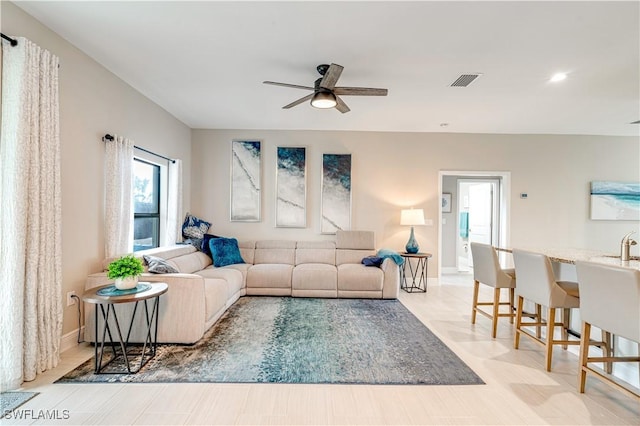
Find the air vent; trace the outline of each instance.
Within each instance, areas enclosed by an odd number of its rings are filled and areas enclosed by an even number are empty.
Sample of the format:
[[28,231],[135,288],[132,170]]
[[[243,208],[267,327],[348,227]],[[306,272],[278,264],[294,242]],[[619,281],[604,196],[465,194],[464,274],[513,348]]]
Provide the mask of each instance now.
[[450,86],[451,87],[466,87],[468,86],[480,76],[483,75],[480,73],[476,73],[472,74],[463,74],[458,77]]
[[640,120],[636,120],[638,121],[631,122],[630,124],[640,124]]

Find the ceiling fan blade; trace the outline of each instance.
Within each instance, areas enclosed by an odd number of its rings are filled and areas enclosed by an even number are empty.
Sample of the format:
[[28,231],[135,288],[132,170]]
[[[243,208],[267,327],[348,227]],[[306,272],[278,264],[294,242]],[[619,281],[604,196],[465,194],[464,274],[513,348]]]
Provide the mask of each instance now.
[[387,96],[389,90],[385,89],[377,88],[353,87],[337,87],[333,90],[335,95],[341,95],[366,96]]
[[285,83],[274,82],[272,81],[263,81],[264,84],[267,84],[279,86],[293,88],[311,90],[316,90],[312,87]]
[[284,109],[288,109],[298,105],[306,101],[310,101],[314,94],[310,94],[291,103],[282,107]]
[[332,63],[327,70],[324,75],[319,85],[322,88],[332,90],[337,82],[343,70],[343,67],[337,64]]
[[346,113],[350,111],[350,109],[339,96],[336,96],[336,98],[337,104],[335,108],[342,113]]

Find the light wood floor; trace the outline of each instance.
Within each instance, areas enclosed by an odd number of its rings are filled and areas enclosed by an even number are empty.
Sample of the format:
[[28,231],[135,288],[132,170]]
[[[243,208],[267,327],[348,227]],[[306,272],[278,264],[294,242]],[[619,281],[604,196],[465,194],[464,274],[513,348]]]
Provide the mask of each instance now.
[[35,421],[0,420],[0,424],[316,424],[620,424],[640,425],[640,402],[594,379],[588,379],[586,395],[576,391],[577,355],[558,348],[554,353],[552,374],[544,372],[542,347],[524,338],[519,351],[512,348],[513,329],[505,318],[499,326],[497,339],[490,339],[489,320],[479,316],[475,326],[470,325],[471,277],[444,276],[441,285],[430,286],[427,294],[400,294],[400,300],[484,380],[486,385],[461,386],[307,385],[270,384],[51,384],[54,380],[92,356],[92,348],[82,347],[64,352],[61,364],[55,369],[40,376],[36,381],[24,384],[22,390],[42,392],[20,408],[38,414],[38,410],[68,410],[70,419]]

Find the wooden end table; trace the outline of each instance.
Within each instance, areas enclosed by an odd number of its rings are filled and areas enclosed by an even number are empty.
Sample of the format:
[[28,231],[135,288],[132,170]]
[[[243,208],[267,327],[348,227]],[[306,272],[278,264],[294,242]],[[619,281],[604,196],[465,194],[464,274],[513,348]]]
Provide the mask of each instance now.
[[[168,284],[161,282],[139,282],[137,287],[144,290],[136,292],[118,291],[114,292],[108,291],[113,285],[102,286],[87,291],[82,298],[84,302],[95,304],[95,374],[131,374],[136,373],[151,359],[155,356],[157,347],[157,334],[160,296],[168,291]],[[144,303],[144,311],[147,327],[145,341],[140,352],[130,347],[129,340],[140,301]],[[114,304],[135,303],[131,319],[125,340],[123,339]],[[106,371],[105,367],[120,357],[123,358],[126,370],[114,370]],[[107,340],[112,350],[112,358],[103,363],[103,357]],[[131,368],[130,359],[140,356],[140,365],[135,369]],[[102,321],[101,334],[99,334],[99,319],[98,310],[102,315]],[[117,335],[113,335],[110,324],[112,318]],[[149,312],[149,301],[152,306]]]

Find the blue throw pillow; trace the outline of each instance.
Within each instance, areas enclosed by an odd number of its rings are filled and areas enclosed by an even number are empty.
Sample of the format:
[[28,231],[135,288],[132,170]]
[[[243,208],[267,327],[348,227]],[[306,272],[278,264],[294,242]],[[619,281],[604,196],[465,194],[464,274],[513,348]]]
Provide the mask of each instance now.
[[200,251],[201,251],[210,257],[212,257],[212,256],[209,244],[211,239],[220,238],[222,237],[216,235],[210,234],[204,234],[204,235],[201,242],[201,246],[199,247]]
[[211,224],[199,218],[187,213],[184,222],[182,226],[182,233],[184,238],[191,239],[202,239],[204,235],[207,231]]
[[234,238],[213,238],[209,243],[213,261],[215,267],[220,267],[233,264],[241,264],[245,263],[241,256],[237,240]]

